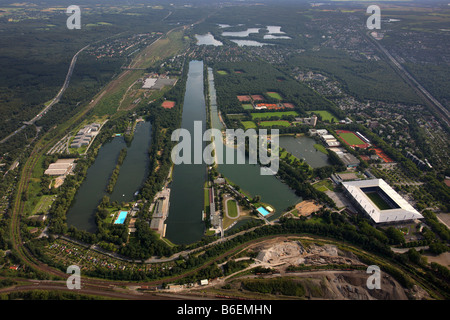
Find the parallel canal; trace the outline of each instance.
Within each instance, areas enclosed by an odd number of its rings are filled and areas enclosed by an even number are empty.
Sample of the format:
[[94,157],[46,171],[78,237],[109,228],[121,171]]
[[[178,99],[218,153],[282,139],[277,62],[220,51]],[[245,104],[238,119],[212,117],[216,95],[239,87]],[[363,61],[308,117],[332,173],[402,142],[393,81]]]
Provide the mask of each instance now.
[[[262,202],[270,205],[275,208],[275,214],[268,219],[271,220],[278,218],[285,209],[302,201],[302,198],[298,197],[289,187],[274,176],[268,175],[260,175],[260,165],[253,165],[249,164],[247,159],[246,164],[223,164],[218,166],[218,171],[235,184],[240,186],[241,190],[252,197],[259,195]],[[224,128],[219,117],[216,100],[216,94],[214,86],[214,77],[212,69],[208,67],[208,73],[209,91],[211,107],[211,122],[213,127],[220,130]],[[217,143],[215,148],[224,148],[223,143]],[[230,147],[226,147],[226,149],[222,149],[225,154],[230,151]]]
[[116,137],[102,146],[93,165],[88,169],[86,178],[79,189],[75,197],[74,202],[67,214],[67,222],[68,226],[74,226],[78,229],[96,233],[95,212],[104,195],[110,196],[111,201],[127,202],[133,200],[135,192],[140,188],[148,173],[149,160],[148,155],[148,151],[151,141],[151,126],[150,122],[142,122],[137,125],[133,141],[127,151],[127,155],[122,165],[118,179],[113,192],[111,195],[105,191],[111,175],[116,165],[120,150],[127,146],[122,137]]

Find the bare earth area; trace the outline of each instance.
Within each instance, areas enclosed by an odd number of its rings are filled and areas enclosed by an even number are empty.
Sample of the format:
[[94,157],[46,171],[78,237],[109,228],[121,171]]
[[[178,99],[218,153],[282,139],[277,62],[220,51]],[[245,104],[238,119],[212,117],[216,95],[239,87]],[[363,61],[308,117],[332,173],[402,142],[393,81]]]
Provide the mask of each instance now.
[[[212,295],[236,298],[261,299],[320,299],[343,300],[394,300],[425,299],[429,297],[425,291],[417,287],[410,290],[404,288],[391,276],[381,270],[381,289],[369,289],[366,283],[371,274],[366,273],[368,266],[360,261],[356,255],[351,252],[340,250],[337,246],[329,244],[320,245],[308,241],[303,242],[297,240],[281,237],[259,243],[247,248],[248,255],[254,257],[251,264],[246,268],[224,278],[219,278],[200,288],[188,289],[191,293],[201,293],[207,297]],[[301,296],[291,296],[263,294],[250,291],[245,287],[245,281],[254,280],[268,280],[277,278],[284,279],[302,286],[306,292]],[[244,272],[259,266],[272,269],[273,273],[256,275],[252,272]],[[306,270],[296,270],[292,271],[292,267],[304,266]],[[250,260],[250,257],[240,257],[234,261]],[[342,268],[335,267],[342,264]],[[323,269],[316,268],[321,267],[328,266]],[[330,265],[336,266],[332,269]]]

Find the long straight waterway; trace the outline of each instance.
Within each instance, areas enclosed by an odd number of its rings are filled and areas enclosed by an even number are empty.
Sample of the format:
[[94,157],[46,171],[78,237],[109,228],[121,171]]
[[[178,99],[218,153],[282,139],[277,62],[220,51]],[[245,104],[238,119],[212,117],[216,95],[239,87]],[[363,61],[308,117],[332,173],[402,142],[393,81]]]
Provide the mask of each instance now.
[[110,195],[105,190],[114,169],[116,165],[120,150],[127,147],[126,143],[122,137],[116,137],[102,146],[99,151],[96,159],[92,166],[88,169],[86,177],[76,195],[73,203],[67,214],[67,222],[68,226],[74,226],[78,229],[90,232],[96,232],[97,228],[95,221],[95,212],[104,195],[109,196],[111,201],[126,202],[134,200],[134,194],[142,185],[148,174],[149,161],[148,152],[151,141],[151,126],[150,122],[142,122],[137,125],[133,140],[127,151],[127,155],[122,165],[113,193]]
[[[204,232],[204,223],[202,220],[202,213],[204,206],[204,184],[206,180],[206,164],[182,164],[175,165],[173,173],[173,180],[170,186],[171,190],[169,215],[166,221],[167,226],[166,233],[166,237],[171,241],[177,244],[188,244],[200,240]],[[206,127],[206,106],[204,97],[203,68],[203,61],[191,61],[189,64],[189,69],[183,106],[182,121],[181,128],[188,130],[190,132],[192,140],[192,151],[194,146],[194,121],[202,121],[202,134]],[[202,151],[205,144],[202,142]],[[193,159],[193,150],[191,153]]]

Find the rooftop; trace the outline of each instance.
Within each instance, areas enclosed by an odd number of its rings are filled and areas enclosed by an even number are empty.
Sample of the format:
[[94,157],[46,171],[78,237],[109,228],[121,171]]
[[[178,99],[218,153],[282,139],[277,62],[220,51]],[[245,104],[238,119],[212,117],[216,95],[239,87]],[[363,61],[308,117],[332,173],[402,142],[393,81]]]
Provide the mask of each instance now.
[[[420,219],[424,217],[415,209],[400,195],[382,179],[373,179],[369,180],[355,181],[341,183],[343,186],[351,196],[371,218],[376,223],[382,223],[399,221]],[[389,199],[395,203],[396,208],[382,210],[374,203],[362,189],[370,188],[371,187],[379,187]]]

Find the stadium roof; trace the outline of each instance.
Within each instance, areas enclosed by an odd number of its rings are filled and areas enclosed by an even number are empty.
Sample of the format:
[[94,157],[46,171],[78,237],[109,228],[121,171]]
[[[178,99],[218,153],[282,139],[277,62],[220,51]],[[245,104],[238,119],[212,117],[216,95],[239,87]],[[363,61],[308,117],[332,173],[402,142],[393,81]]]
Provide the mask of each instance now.
[[[371,179],[373,180],[368,180],[345,182],[341,183],[351,196],[372,219],[376,223],[384,223],[420,219],[424,217],[416,210],[401,196],[382,179]],[[367,188],[370,187],[378,187],[399,206],[397,208],[384,210],[380,210],[372,201],[361,188]]]

